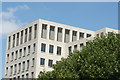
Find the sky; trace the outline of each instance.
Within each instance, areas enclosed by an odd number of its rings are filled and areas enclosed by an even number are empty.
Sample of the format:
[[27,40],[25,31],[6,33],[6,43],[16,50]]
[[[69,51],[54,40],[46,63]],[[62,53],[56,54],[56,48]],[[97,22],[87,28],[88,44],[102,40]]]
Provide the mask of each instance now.
[[[2,45],[0,48],[1,49],[2,49],[0,53],[2,53],[1,61],[2,65],[0,65],[0,71],[2,71],[2,73],[0,76],[0,77],[3,76],[4,66],[5,57],[6,41],[7,34],[19,28],[24,26],[24,25],[28,24],[33,21],[39,19],[43,19],[55,22],[64,24],[69,25],[86,29],[95,31],[102,28],[107,27],[115,29],[118,29],[118,3],[116,2],[56,2],[58,3],[54,2],[3,2],[2,5],[2,11],[0,11],[0,19],[2,16],[2,32],[0,29],[0,40],[2,40]],[[0,24],[1,26],[1,22]]]
[[[17,0],[17,2],[118,2],[120,0]],[[16,0],[0,0],[3,2],[16,2]]]

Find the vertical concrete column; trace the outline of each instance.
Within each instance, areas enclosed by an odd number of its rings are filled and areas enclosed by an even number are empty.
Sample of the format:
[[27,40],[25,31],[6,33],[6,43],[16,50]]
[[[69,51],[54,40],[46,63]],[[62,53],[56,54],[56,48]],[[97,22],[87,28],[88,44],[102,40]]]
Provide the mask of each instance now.
[[[8,75],[7,76],[10,76],[10,66],[8,69]],[[7,78],[8,78],[9,77],[7,77]]]
[[28,44],[26,47],[26,56],[28,56]]
[[14,73],[17,74],[16,68],[17,70],[17,63],[15,68],[15,65],[14,68]]
[[70,30],[70,42],[72,42],[72,30]]
[[29,37],[30,32],[29,34],[29,32],[30,28],[28,26],[28,42],[29,40],[30,35]]
[[10,48],[13,48],[13,35],[11,35],[11,43]]
[[[38,23],[40,24],[37,24],[37,36],[36,37],[40,39],[41,38],[42,28],[42,23]],[[35,33],[35,32],[34,31],[34,33]]]
[[86,38],[86,33],[84,33],[84,38]]
[[[7,78],[9,76],[10,72],[10,67],[8,68],[7,77],[4,78]],[[5,75],[5,74],[4,73],[4,75]]]
[[15,65],[13,65],[13,67],[12,76],[14,73],[15,68],[14,70],[15,66]]
[[25,70],[24,71],[28,70],[27,69],[27,59],[25,62]]
[[50,26],[48,23],[47,28],[47,38],[49,41],[49,36]]
[[24,71],[23,70],[23,60],[21,63],[21,71],[20,72]]
[[[15,46],[15,41],[13,42],[14,46],[13,49]],[[12,39],[13,41],[14,36]],[[13,35],[14,35],[14,34],[13,33]],[[15,40],[15,39],[14,38],[14,40]]]
[[20,64],[17,64],[16,67],[16,75],[18,72],[18,68],[19,70],[18,65]]
[[74,46],[71,46],[72,50],[71,48],[72,53],[74,50]]
[[15,48],[17,45],[17,32],[15,35]]
[[[22,40],[24,44],[25,40],[25,28],[23,31],[23,40]],[[20,35],[21,37],[21,32]],[[20,38],[20,40],[21,40],[21,39]]]
[[34,39],[34,26],[35,24],[32,25],[32,30],[31,35],[32,33],[31,37],[31,40]]
[[58,27],[55,26],[55,41],[57,41],[57,39]]
[[77,45],[77,50],[81,51],[80,50],[80,44]]
[[27,28],[27,41],[29,41],[29,28]]
[[[34,23],[32,26],[31,38],[32,41],[34,38]],[[31,49],[32,54],[33,53],[33,49],[34,49],[32,44]],[[33,44],[34,44],[34,43],[33,42]]]
[[47,66],[48,68],[48,59],[45,59],[45,64],[45,68],[44,69],[43,67],[43,71],[45,71],[46,73],[47,69],[45,69]]
[[79,31],[77,31],[77,40],[79,40]]
[[20,45],[21,41],[21,30],[19,33],[19,41],[18,45]]
[[64,42],[65,34],[65,28],[63,28],[62,35],[62,42]]
[[17,32],[15,35],[15,48],[17,44]]

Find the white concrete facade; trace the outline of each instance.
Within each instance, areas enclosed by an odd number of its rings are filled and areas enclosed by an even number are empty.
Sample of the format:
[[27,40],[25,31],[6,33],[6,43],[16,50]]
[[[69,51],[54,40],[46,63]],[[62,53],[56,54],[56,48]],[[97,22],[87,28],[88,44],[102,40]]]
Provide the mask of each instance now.
[[118,33],[118,30],[110,29],[111,28],[106,28],[96,31],[87,30],[79,28],[66,25],[53,22],[40,19],[35,21],[30,24],[26,25],[26,27],[23,27],[19,29],[14,32],[10,33],[7,38],[6,58],[5,63],[4,78],[37,78],[40,71],[49,71],[53,70],[51,66],[51,65],[57,63],[55,62],[61,60],[62,57],[67,58],[67,57],[74,49],[81,50],[83,46],[85,46],[87,41],[92,39],[96,36],[100,36],[105,34],[109,32],[114,32]]

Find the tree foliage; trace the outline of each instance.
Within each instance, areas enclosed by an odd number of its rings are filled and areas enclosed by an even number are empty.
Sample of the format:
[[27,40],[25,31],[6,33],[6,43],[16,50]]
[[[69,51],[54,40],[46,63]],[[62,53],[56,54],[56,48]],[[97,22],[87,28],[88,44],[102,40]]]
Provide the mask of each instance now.
[[95,39],[88,42],[86,46],[85,46],[81,52],[79,51],[75,51],[71,54],[73,55],[68,56],[68,58],[62,58],[61,61],[60,61],[53,65],[53,68],[54,70],[50,72],[43,72],[38,76],[40,80],[41,79],[58,79],[56,78],[63,79],[68,79],[87,80],[95,79],[110,80],[108,79],[120,80],[120,34],[109,33],[108,35],[102,37],[96,38]]

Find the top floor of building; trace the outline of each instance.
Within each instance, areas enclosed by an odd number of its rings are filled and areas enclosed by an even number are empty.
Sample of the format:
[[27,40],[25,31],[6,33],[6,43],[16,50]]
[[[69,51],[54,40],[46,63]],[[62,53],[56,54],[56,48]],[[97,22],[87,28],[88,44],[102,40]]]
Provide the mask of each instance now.
[[101,36],[109,32],[113,32],[118,33],[118,30],[116,30],[108,28],[104,28],[100,30],[94,31],[84,29],[76,27],[66,25],[54,22],[44,20],[40,19],[37,20],[29,24],[24,27],[22,27],[19,29],[15,31],[10,33],[9,35],[8,33],[7,42],[7,50],[8,50],[15,47],[26,43],[32,40],[40,40],[41,38],[49,40],[57,41],[63,43],[67,43],[77,41],[84,38],[88,38],[97,36]]

